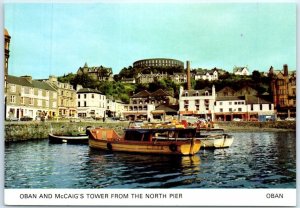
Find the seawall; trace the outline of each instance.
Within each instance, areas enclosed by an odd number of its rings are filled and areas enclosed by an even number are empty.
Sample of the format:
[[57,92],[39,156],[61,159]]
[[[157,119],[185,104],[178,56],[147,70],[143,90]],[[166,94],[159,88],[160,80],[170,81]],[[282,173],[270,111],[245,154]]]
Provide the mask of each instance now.
[[11,142],[31,140],[40,139],[44,139],[48,138],[48,134],[51,132],[55,134],[66,134],[70,135],[77,132],[84,133],[87,126],[97,127],[101,127],[114,128],[118,134],[122,134],[124,128],[128,127],[128,122],[113,123],[93,122],[6,122],[5,125],[5,142]]
[[[128,126],[128,122],[116,122],[112,123],[94,122],[5,122],[5,142],[11,142],[31,140],[40,139],[44,139],[48,138],[48,133],[52,132],[56,134],[71,134],[80,131],[81,133],[85,132],[85,128],[88,126],[97,127],[101,127],[114,128],[118,134],[122,135],[123,131],[122,130]],[[296,121],[279,121],[277,122],[221,122],[215,123],[221,128],[223,128],[228,131],[296,131]]]

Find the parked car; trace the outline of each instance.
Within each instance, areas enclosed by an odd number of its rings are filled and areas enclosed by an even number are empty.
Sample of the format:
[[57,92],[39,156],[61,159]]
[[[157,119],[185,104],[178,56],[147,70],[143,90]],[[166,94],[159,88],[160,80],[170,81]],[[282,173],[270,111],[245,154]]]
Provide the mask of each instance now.
[[11,117],[6,120],[10,121],[19,121],[19,119],[15,117]]
[[122,121],[126,121],[126,119],[121,117],[119,120]]
[[250,121],[257,122],[259,120],[257,118],[253,117],[248,120]]
[[23,116],[25,117],[20,118],[20,121],[32,121],[34,119],[28,116]]
[[295,118],[291,117],[288,117],[284,120],[287,121],[295,121]]
[[233,121],[243,121],[239,118],[233,118]]

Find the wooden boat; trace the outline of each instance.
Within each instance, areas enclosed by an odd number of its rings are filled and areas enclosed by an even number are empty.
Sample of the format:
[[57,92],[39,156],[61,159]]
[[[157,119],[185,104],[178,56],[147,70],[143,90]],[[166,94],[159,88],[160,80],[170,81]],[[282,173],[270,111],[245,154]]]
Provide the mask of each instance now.
[[117,134],[113,129],[100,128],[90,129],[89,136],[89,146],[92,148],[111,151],[119,151],[135,153],[161,154],[172,155],[193,155],[197,153],[200,149],[201,144],[200,140],[195,140],[196,128],[187,129],[189,128],[128,128],[124,130],[124,136],[122,137]]
[[55,135],[51,133],[49,133],[49,142],[52,143],[63,143],[80,144],[88,144],[89,136],[86,134],[81,134],[73,136],[71,135]]

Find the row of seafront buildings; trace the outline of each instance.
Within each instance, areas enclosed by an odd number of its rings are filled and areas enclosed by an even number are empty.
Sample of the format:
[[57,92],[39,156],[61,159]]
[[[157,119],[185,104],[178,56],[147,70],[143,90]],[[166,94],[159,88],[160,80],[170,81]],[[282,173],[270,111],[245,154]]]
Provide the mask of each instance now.
[[184,90],[181,86],[179,100],[175,98],[169,93],[162,90],[158,90],[152,93],[145,90],[131,96],[129,104],[125,104],[119,101],[109,99],[99,91],[94,89],[84,88],[78,86],[76,91],[71,84],[58,82],[56,77],[52,76],[44,80],[34,80],[29,76],[16,77],[16,76],[7,75],[6,86],[6,119],[29,117],[35,120],[42,118],[50,119],[61,118],[100,118],[107,117],[109,112],[111,116],[122,117],[133,120],[136,119],[163,119],[169,115],[175,116],[179,115],[200,117],[215,120],[230,121],[237,118],[244,120],[250,120],[257,117],[261,120],[274,119],[275,113],[274,104],[258,96],[256,91],[250,88],[243,88],[237,92],[227,87],[216,93],[215,87],[198,90]]
[[[258,95],[256,91],[248,87],[235,91],[227,87],[217,92],[214,87],[197,90],[190,89],[190,80],[191,76],[189,64],[187,64],[187,73],[177,78],[183,82],[187,82],[189,87],[185,90],[180,88],[179,99],[174,98],[171,94],[162,90],[158,90],[155,92],[141,91],[132,96],[129,104],[125,104],[119,101],[113,100],[108,98],[98,90],[84,88],[77,86],[75,90],[69,83],[60,83],[55,76],[50,76],[49,79],[39,80],[33,80],[31,76],[23,76],[19,77],[8,75],[8,70],[9,48],[10,37],[6,29],[5,32],[5,119],[21,119],[26,116],[33,119],[46,118],[44,119],[61,118],[102,118],[107,116],[122,117],[129,119],[164,119],[168,116],[192,116],[215,120],[229,121],[237,119],[242,120],[262,120],[275,119],[278,114],[281,117],[296,117],[296,72],[288,72],[288,68],[285,64],[283,71],[275,70],[271,67],[269,73],[273,95],[273,100],[267,100],[264,96]],[[171,59],[146,59],[135,62],[133,65],[138,67],[165,66],[176,66],[183,67],[183,62]],[[79,69],[77,73],[91,73],[95,79],[104,80],[108,80],[112,78],[112,69],[108,70],[104,67],[90,69],[85,63],[85,66]],[[211,74],[207,72],[198,79],[214,80],[218,78],[217,70],[212,70]],[[247,75],[247,68],[236,68],[234,73],[240,73],[240,75]],[[153,74],[150,76],[157,76]]]

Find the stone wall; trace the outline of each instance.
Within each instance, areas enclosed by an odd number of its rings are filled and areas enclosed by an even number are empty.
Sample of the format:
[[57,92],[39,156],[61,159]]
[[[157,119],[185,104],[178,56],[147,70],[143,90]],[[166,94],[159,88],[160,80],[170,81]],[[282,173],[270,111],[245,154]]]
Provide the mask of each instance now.
[[122,130],[128,126],[128,122],[113,123],[87,122],[29,122],[10,122],[12,123],[7,122],[5,125],[5,142],[23,141],[27,140],[44,139],[48,138],[48,133],[53,132],[51,133],[58,134],[65,134],[70,135],[78,133],[84,133],[87,126],[98,127],[103,127],[114,128],[120,136],[123,132]]
[[[101,127],[114,128],[118,134],[122,135],[123,129],[128,126],[128,122],[103,123],[101,122],[7,122],[5,125],[5,142],[10,142],[30,140],[39,139],[44,139],[48,138],[48,133],[52,132],[56,134],[67,134],[71,135],[79,132],[84,133],[87,126],[97,127]],[[236,130],[247,131],[252,130],[256,131],[265,130],[275,130],[279,129],[292,130],[296,130],[296,121],[280,121],[278,122],[218,122],[217,124],[220,128],[224,128],[226,130]]]
[[218,124],[220,128],[223,128],[229,130],[245,130],[243,131],[252,130],[277,130],[286,130],[295,131],[296,129],[296,121],[285,121],[265,122],[248,122],[244,121],[238,122],[233,121],[229,121],[227,122],[216,122],[217,126]]

